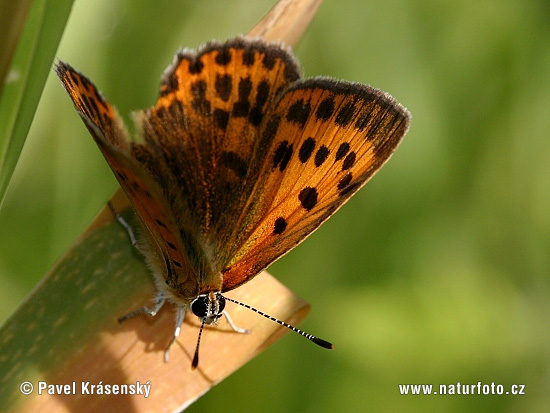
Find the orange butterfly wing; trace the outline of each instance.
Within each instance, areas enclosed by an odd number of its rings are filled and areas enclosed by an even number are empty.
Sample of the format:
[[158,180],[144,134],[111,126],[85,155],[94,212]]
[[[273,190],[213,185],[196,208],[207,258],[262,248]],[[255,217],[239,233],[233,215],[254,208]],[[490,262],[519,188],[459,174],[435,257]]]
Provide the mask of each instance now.
[[[251,168],[258,168],[261,172],[246,207],[239,218],[232,238],[234,242],[228,255],[232,257],[224,271],[223,292],[240,285],[301,242],[350,198],[389,158],[407,131],[409,123],[409,113],[389,95],[366,86],[323,78],[315,78],[296,83],[283,94],[264,122],[257,155]],[[249,217],[257,217],[252,222]]]
[[102,96],[91,82],[83,75],[64,62],[59,62],[56,67],[56,71],[63,85],[69,94],[77,110],[132,204],[146,229],[144,233],[148,242],[141,246],[147,250],[152,249],[147,256],[158,284],[161,288],[165,282],[175,291],[179,292],[181,298],[189,299],[195,297],[199,291],[198,279],[193,277],[193,265],[187,256],[177,247],[182,244],[179,235],[173,231],[175,221],[161,188],[135,159],[131,152],[133,144],[130,140],[122,122],[114,109]]
[[137,119],[145,140],[144,149],[160,155],[165,161],[178,183],[173,197],[182,199],[183,204],[178,207],[188,208],[198,228],[196,236],[203,238],[203,243],[211,243],[214,238],[222,236],[227,224],[227,217],[239,210],[240,190],[247,175],[258,135],[259,126],[266,112],[272,105],[279,91],[299,77],[297,65],[283,49],[261,42],[237,38],[222,44],[211,42],[204,46],[196,53],[184,51],[179,53],[164,75],[161,87],[161,95],[154,107],[140,114]]
[[[136,120],[144,141],[135,145],[140,148],[140,153],[135,155],[139,162],[150,166],[152,173],[168,194],[184,244],[194,243],[197,248],[185,248],[192,257],[203,252],[207,259],[197,268],[202,292],[221,289],[221,270],[226,266],[234,228],[234,219],[241,213],[258,177],[259,169],[251,166],[260,134],[260,125],[282,91],[300,77],[298,67],[291,55],[279,46],[254,39],[236,38],[223,43],[211,42],[200,48],[198,52],[183,51],[177,54],[173,63],[163,75],[160,97],[154,107],[139,113]],[[155,164],[165,164],[167,168],[159,169]]]

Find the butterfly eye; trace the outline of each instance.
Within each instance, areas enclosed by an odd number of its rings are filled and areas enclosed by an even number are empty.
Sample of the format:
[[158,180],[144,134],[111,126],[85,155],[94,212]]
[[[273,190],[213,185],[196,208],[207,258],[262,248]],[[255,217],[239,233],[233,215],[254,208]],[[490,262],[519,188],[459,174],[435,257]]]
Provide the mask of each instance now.
[[206,317],[208,313],[209,302],[209,298],[207,294],[201,294],[191,302],[191,310],[197,317],[202,318]]

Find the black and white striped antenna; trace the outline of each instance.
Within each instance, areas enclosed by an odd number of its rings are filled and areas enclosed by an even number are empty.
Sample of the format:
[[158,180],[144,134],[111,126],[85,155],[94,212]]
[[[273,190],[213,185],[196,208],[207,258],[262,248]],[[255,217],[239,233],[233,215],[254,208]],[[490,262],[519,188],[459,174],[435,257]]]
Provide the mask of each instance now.
[[223,296],[226,300],[242,306],[263,316],[270,320],[275,322],[301,335],[316,344],[324,348],[329,349],[333,349],[334,345],[327,341],[321,339],[315,336],[305,332],[287,323],[269,315],[251,306],[233,299]]

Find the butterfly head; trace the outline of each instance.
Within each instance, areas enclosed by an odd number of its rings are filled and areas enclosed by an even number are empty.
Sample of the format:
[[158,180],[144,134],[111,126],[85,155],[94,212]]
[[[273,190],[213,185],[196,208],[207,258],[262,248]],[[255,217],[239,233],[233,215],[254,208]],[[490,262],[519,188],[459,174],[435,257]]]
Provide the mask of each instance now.
[[201,294],[191,301],[190,306],[191,310],[201,321],[201,325],[192,364],[192,369],[194,369],[198,366],[200,342],[204,324],[217,324],[217,322],[222,315],[225,307],[225,299],[220,292],[209,291],[211,292]]
[[216,324],[219,319],[222,315],[225,307],[225,298],[218,292],[210,292],[208,293],[201,294],[191,301],[190,307],[192,312],[200,319],[202,323],[210,325],[211,324]]

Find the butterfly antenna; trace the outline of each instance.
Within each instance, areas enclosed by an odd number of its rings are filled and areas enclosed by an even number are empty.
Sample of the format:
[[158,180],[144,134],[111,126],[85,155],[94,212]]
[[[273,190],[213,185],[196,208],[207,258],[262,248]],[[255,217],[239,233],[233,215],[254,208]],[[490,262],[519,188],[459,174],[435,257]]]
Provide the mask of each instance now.
[[198,336],[197,343],[193,359],[192,364],[192,366],[191,366],[193,370],[198,366],[199,358],[199,349],[201,337],[204,325],[205,324],[204,321],[203,321],[200,328]]
[[[301,335],[316,344],[324,348],[332,349],[335,347],[331,343],[314,336],[299,329],[287,323],[269,315],[251,306],[235,300],[224,296],[225,299],[229,301],[237,304],[242,306],[263,316]],[[197,350],[198,353],[198,347]]]

